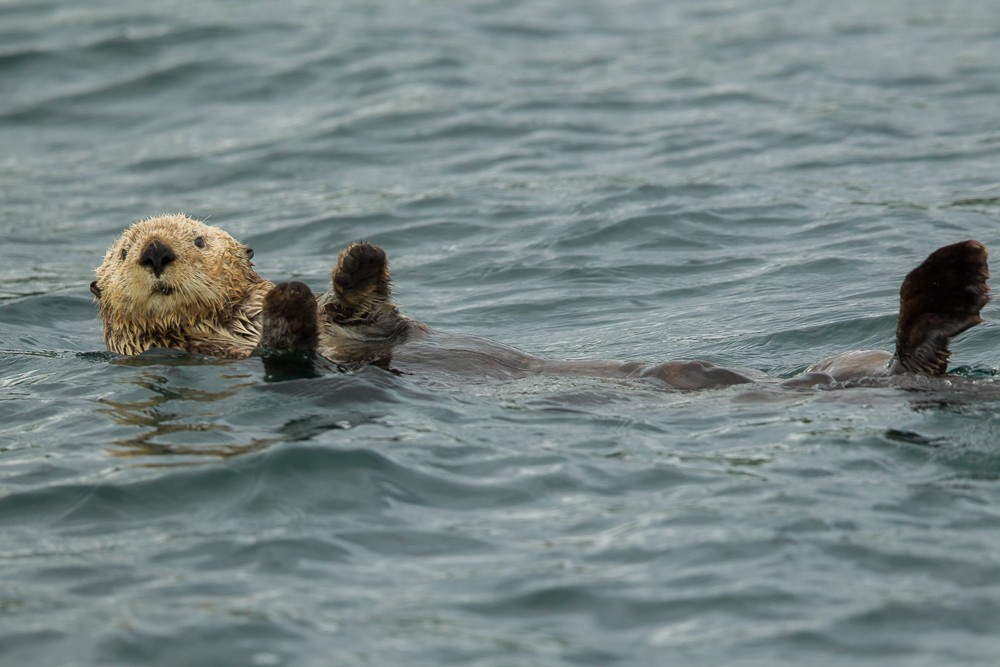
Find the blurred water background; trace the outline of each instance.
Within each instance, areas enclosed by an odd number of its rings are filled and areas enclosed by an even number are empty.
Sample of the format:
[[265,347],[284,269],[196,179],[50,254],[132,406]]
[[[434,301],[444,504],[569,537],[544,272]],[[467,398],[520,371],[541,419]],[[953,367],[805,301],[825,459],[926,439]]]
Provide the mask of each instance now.
[[[12,665],[996,665],[1000,643],[1000,402],[974,391],[930,394],[866,388],[821,392],[723,390],[678,395],[648,385],[565,379],[458,382],[394,376],[378,369],[282,383],[265,383],[260,362],[201,360],[180,355],[122,359],[105,353],[88,284],[113,236],[135,219],[178,210],[221,226],[254,248],[260,274],[324,289],[337,251],[358,238],[386,247],[403,311],[442,330],[482,335],[557,358],[700,359],[786,377],[829,353],[867,347],[891,349],[900,281],[933,248],[971,237],[1000,249],[1000,7],[992,2],[656,0],[257,1],[1,0],[0,28],[0,662]],[[958,374],[990,387],[1000,359],[1000,328],[989,320],[953,345]]]

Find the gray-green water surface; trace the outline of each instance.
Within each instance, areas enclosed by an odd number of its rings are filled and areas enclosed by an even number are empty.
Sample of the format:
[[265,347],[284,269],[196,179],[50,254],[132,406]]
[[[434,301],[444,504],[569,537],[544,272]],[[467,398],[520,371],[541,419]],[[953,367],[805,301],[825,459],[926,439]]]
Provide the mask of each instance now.
[[1000,249],[1000,9],[991,2],[571,1],[192,2],[4,0],[0,13],[0,663],[14,665],[993,665],[1000,652],[1000,407],[993,384],[1000,352],[996,307],[953,346],[958,372],[985,391],[915,392],[864,387],[820,392],[723,390],[684,394],[635,383],[556,379],[502,382],[392,375],[377,368],[280,383],[266,382],[260,363],[163,355],[126,359],[105,353],[88,284],[113,236],[135,219],[178,210],[219,225],[254,248],[260,274],[324,289],[337,251],[358,238],[386,247],[403,311],[442,330],[484,335],[535,353],[558,358],[702,359],[786,378],[826,354],[857,348],[891,349],[900,280],[935,247],[972,237]]

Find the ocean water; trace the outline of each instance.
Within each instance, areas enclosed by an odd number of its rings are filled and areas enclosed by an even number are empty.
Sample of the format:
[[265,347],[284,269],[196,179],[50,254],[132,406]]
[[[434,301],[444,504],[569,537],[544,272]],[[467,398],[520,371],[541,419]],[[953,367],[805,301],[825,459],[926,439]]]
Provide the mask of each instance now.
[[7,665],[994,665],[1000,650],[1000,408],[995,381],[1000,355],[997,307],[952,346],[961,387],[918,391],[865,387],[810,392],[761,387],[674,394],[649,384],[549,377],[507,382],[393,375],[378,369],[269,383],[258,360],[227,361],[161,354],[126,359],[105,353],[88,285],[112,238],[133,220],[177,210],[221,226],[254,248],[260,274],[325,289],[338,250],[360,238],[383,245],[392,261],[398,300],[406,313],[441,330],[477,334],[554,358],[702,359],[783,379],[829,353],[862,348],[891,349],[900,281],[934,248],[971,237],[1000,249],[1000,7],[990,2],[540,0],[195,2],[1,0],[0,28],[0,663]]

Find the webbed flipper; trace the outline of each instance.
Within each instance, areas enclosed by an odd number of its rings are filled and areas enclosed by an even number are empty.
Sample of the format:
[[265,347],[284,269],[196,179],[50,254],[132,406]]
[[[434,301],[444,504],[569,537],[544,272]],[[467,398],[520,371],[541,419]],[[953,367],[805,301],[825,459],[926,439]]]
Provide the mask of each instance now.
[[949,343],[950,339],[983,321],[979,312],[990,300],[988,282],[989,275],[987,249],[974,239],[938,248],[924,262],[906,276],[900,291],[900,310],[897,323],[896,349],[891,368],[894,373],[908,372],[940,375],[946,372],[950,356]]

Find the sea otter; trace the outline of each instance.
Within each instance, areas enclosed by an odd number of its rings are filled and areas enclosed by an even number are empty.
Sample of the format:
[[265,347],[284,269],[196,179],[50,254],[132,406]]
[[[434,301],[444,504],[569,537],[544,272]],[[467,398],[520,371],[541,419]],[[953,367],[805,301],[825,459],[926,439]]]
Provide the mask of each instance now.
[[484,338],[440,333],[401,314],[392,299],[388,262],[384,250],[366,243],[355,243],[340,254],[327,292],[315,298],[303,283],[273,284],[257,275],[252,264],[253,251],[218,228],[179,214],[151,218],[135,223],[110,246],[91,286],[104,324],[104,340],[110,351],[131,356],[158,347],[241,360],[253,354],[271,355],[298,352],[314,353],[346,369],[372,364],[407,373],[440,371],[457,375],[506,378],[539,375],[585,376],[607,378],[650,378],[680,390],[701,389],[753,382],[744,374],[701,361],[676,361],[657,364],[605,360],[585,361],[559,361],[543,359]]
[[[655,364],[614,360],[562,361],[543,359],[481,337],[440,333],[401,314],[392,297],[389,267],[385,251],[368,243],[355,243],[339,254],[328,291],[316,297],[303,282],[273,284],[254,273],[251,250],[220,229],[179,214],[146,219],[130,227],[110,247],[90,289],[98,300],[108,350],[129,356],[160,346],[227,358],[295,354],[318,355],[348,370],[372,363],[399,372],[438,371],[458,376],[510,378],[537,375],[587,376],[605,378],[653,378],[674,389],[691,390],[753,382],[746,374],[700,361],[678,361]],[[782,383],[790,388],[828,385],[865,377],[890,377],[907,373],[942,375],[947,371],[950,339],[982,321],[980,310],[989,300],[987,252],[983,244],[970,240],[939,248],[903,280],[894,353],[872,350],[846,352],[817,361],[802,374]]]

